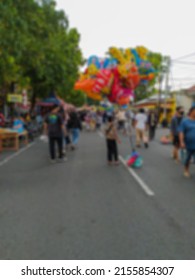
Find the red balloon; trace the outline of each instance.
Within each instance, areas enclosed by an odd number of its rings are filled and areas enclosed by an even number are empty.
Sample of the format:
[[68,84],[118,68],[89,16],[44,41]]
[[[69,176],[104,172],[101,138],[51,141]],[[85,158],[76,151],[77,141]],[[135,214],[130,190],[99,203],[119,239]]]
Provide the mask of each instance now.
[[140,81],[140,77],[139,73],[130,73],[127,78],[127,82],[126,83],[129,88],[134,89],[139,85]]
[[116,102],[117,100],[118,95],[121,89],[120,81],[118,75],[115,75],[113,85],[111,90],[111,94],[112,95],[108,96],[110,102]]
[[98,93],[102,91],[102,89],[103,89],[108,86],[112,77],[112,72],[110,70],[106,70],[104,69],[100,71],[99,72],[97,75],[93,89],[94,92]]
[[122,96],[118,98],[117,103],[120,105],[124,105],[129,104],[130,100],[130,96],[125,96],[127,97]]
[[138,71],[137,67],[134,65],[131,67],[131,72],[137,73]]

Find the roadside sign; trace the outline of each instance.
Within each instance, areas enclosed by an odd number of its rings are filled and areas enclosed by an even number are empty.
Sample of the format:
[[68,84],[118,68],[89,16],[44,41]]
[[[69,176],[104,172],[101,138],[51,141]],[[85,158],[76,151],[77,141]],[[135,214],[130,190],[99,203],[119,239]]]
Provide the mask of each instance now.
[[7,101],[10,103],[22,103],[23,102],[23,98],[22,95],[18,94],[8,94],[7,97]]

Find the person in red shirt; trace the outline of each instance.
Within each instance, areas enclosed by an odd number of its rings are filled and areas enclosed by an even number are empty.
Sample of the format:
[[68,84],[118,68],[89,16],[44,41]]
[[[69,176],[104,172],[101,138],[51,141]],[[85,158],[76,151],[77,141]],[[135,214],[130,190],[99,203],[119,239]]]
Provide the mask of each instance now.
[[5,119],[4,115],[0,110],[0,127],[4,127],[5,125]]

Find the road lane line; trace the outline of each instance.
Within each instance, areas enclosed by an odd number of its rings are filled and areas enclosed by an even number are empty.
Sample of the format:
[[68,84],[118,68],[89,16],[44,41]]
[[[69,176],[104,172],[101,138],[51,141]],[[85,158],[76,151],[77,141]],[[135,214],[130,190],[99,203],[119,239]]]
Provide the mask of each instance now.
[[[120,155],[119,158],[121,162],[131,175],[139,185],[145,193],[149,196],[153,196],[155,195],[154,193],[147,185],[138,175],[132,168],[128,167],[126,162],[124,158]],[[105,138],[104,134],[100,131],[99,130],[98,134],[101,138]]]
[[105,138],[105,137],[101,131],[99,131],[98,134],[101,138]]
[[147,185],[138,175],[132,168],[128,167],[126,162],[122,156],[119,156],[119,158],[122,163],[126,168],[128,171],[133,177],[143,190],[148,196],[152,196],[156,195],[154,193]]
[[25,151],[29,149],[34,145],[36,144],[34,143],[32,143],[27,146],[23,148],[17,152],[10,156],[9,156],[0,162],[0,167],[4,165],[9,162],[9,161],[13,159]]

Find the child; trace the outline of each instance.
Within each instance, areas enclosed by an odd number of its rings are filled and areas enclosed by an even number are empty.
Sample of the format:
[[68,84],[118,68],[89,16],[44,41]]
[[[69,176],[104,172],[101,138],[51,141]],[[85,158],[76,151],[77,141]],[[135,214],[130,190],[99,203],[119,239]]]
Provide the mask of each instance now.
[[109,116],[111,117],[108,117],[108,123],[105,132],[106,139],[107,145],[107,151],[108,165],[112,165],[112,161],[114,157],[114,163],[115,165],[119,165],[118,154],[117,142],[120,143],[120,141],[118,137],[117,130],[115,126],[113,117]]

